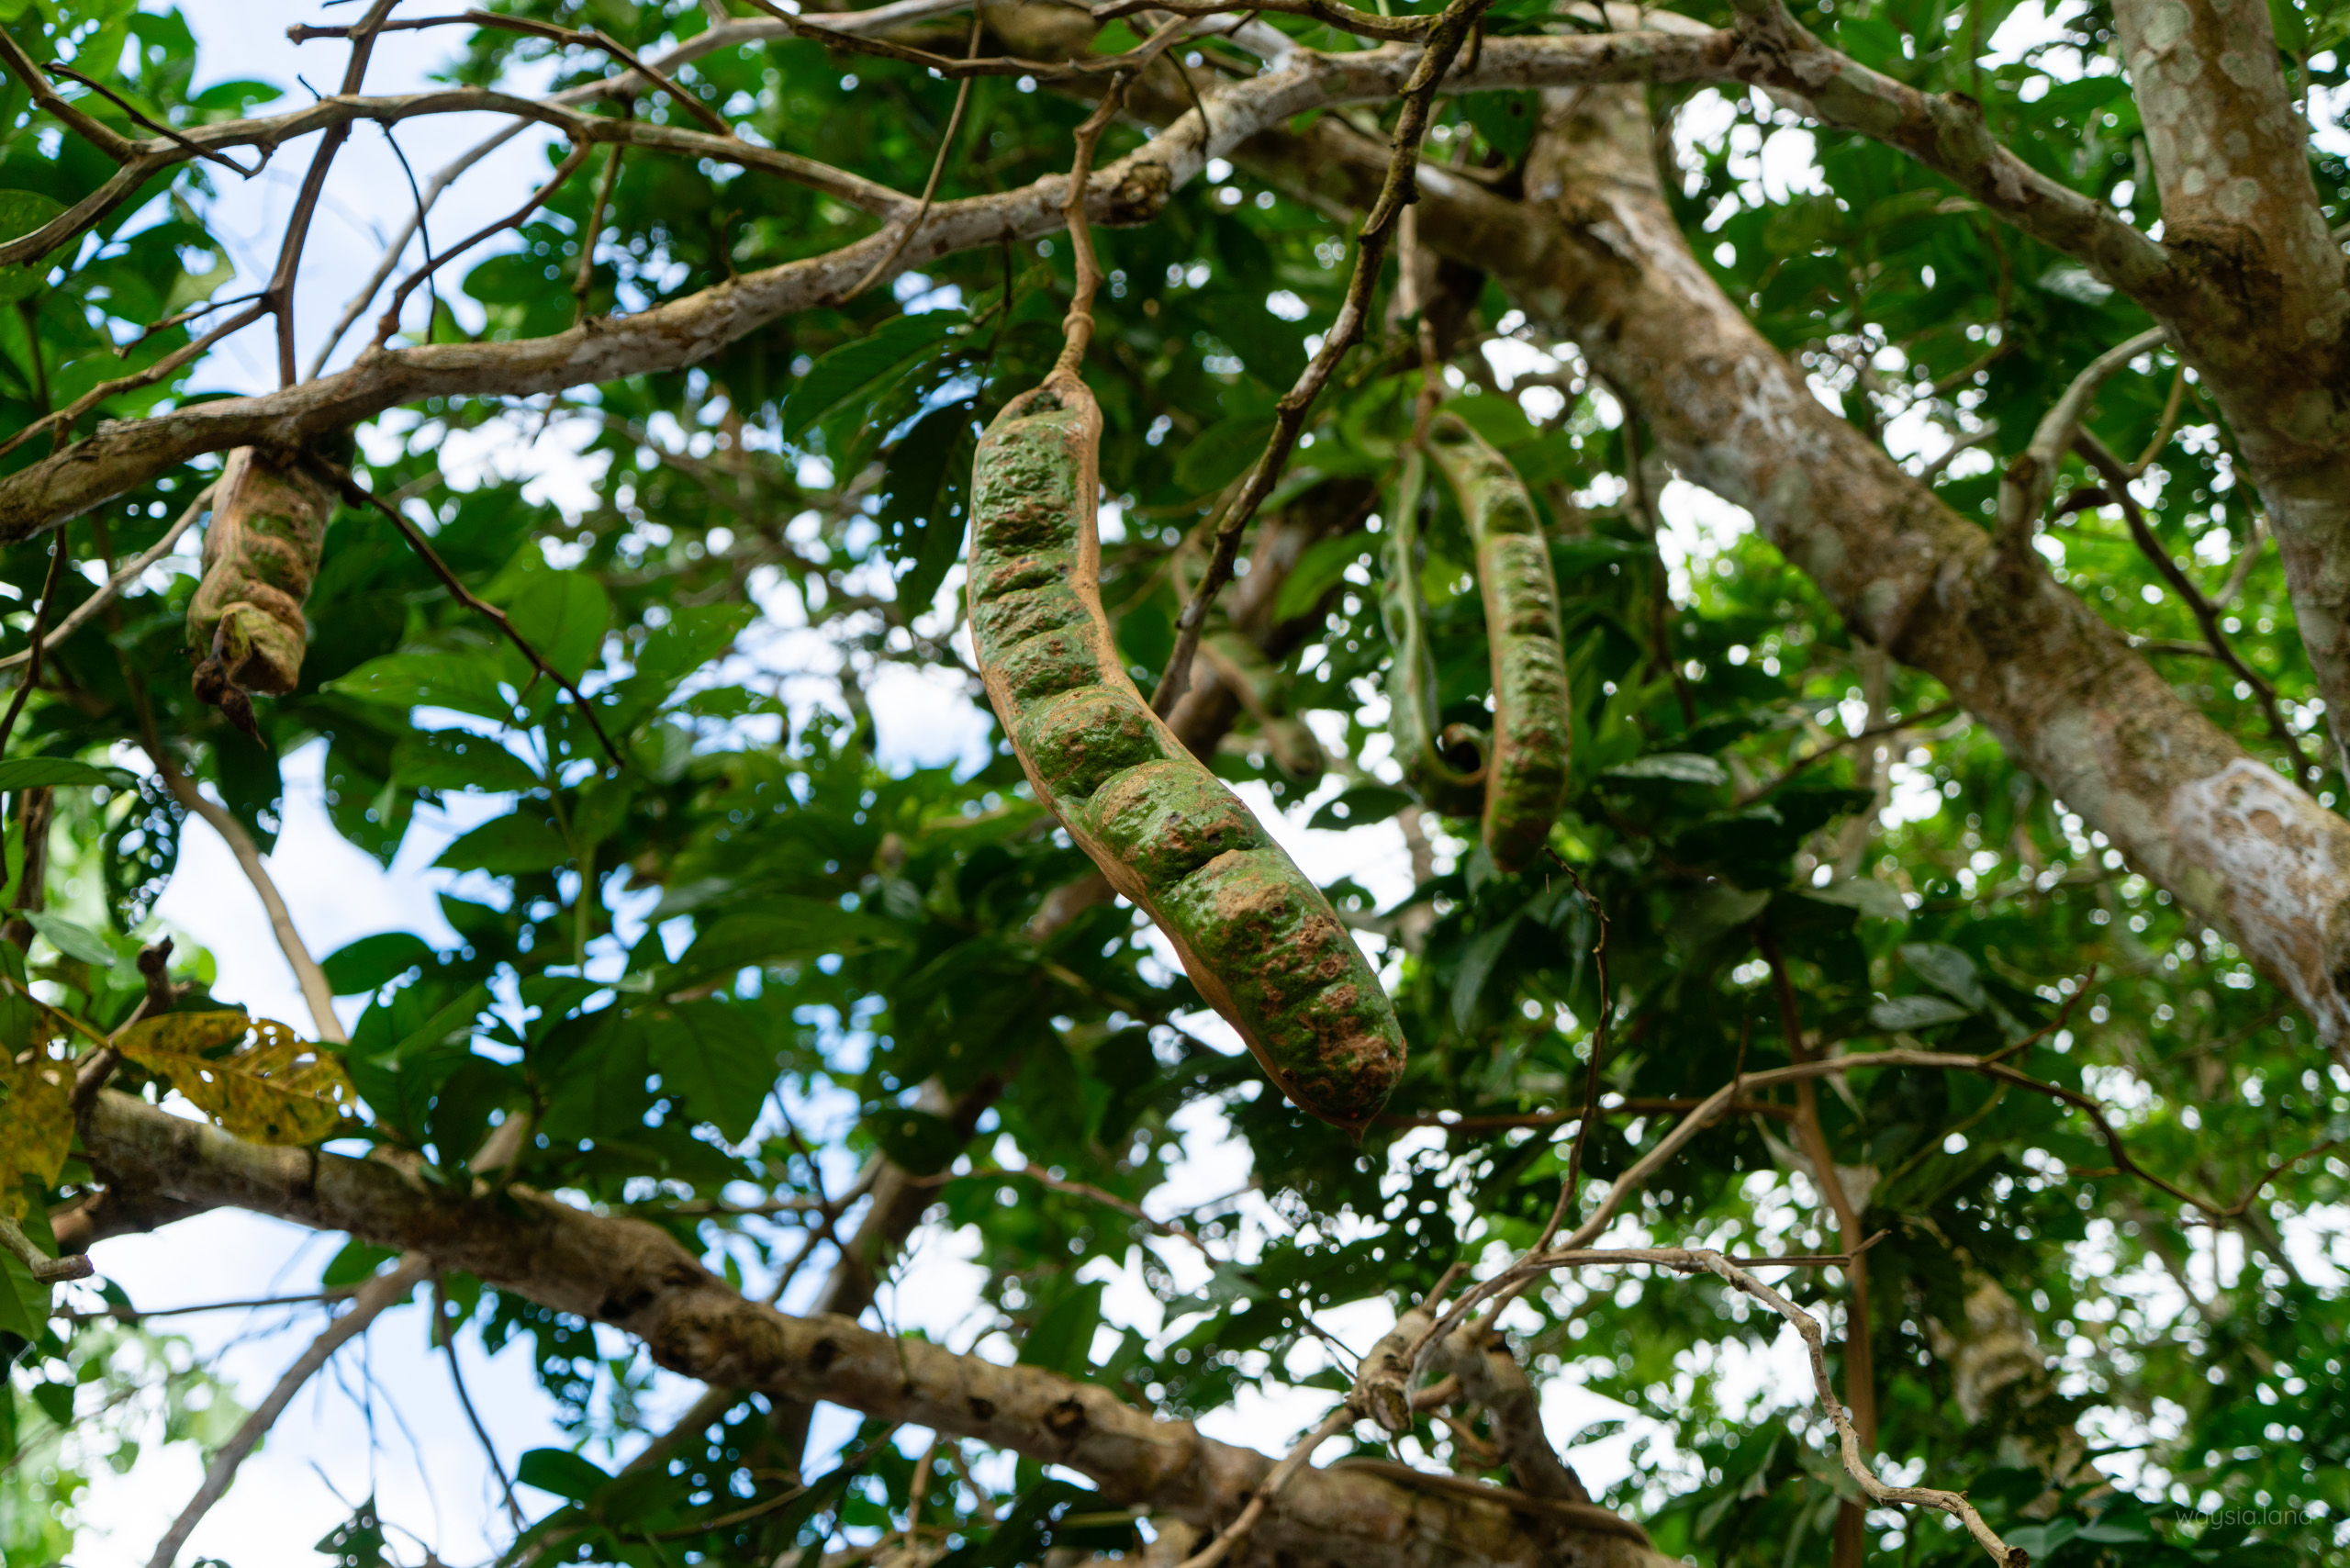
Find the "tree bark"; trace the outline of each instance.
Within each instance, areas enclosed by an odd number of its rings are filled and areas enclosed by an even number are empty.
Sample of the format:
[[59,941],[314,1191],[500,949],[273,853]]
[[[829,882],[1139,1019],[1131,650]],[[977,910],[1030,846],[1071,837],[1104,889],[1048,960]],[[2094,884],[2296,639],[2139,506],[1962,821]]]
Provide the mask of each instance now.
[[[1635,89],[1555,90],[1527,168],[1528,200],[1513,203],[1431,165],[1421,179],[1423,237],[1444,252],[1484,267],[1528,316],[1578,344],[1596,370],[1638,406],[1676,470],[1750,512],[1764,537],[1813,578],[1856,633],[1938,679],[2069,807],[2106,834],[2134,868],[2240,942],[2248,958],[2295,997],[2338,1053],[2350,1036],[2350,828],[2182,700],[2117,631],[2050,576],[2036,555],[2016,560],[1824,406],[1695,261],[1662,196],[1645,109]],[[1263,135],[1244,151],[1252,163],[1304,174],[1323,200],[1361,202],[1383,171],[1384,148],[1327,116],[1301,135]]]
[[[1033,1367],[1001,1366],[919,1339],[890,1338],[838,1316],[791,1317],[742,1297],[655,1225],[584,1212],[518,1183],[485,1198],[433,1185],[384,1162],[248,1144],[108,1090],[82,1116],[80,1135],[94,1165],[187,1202],[233,1205],[387,1245],[637,1337],[664,1368],[708,1382],[808,1402],[822,1401],[1011,1450],[1087,1475],[1115,1506],[1138,1504],[1211,1530],[1234,1518],[1275,1463],[1269,1456],[1204,1438],[1189,1422],[1163,1421],[1122,1404],[1104,1390]],[[1355,1568],[1454,1568],[1458,1564],[1546,1565],[1565,1542],[1569,1560],[1595,1568],[1668,1568],[1671,1561],[1615,1533],[1561,1525],[1501,1500],[1414,1486],[1381,1473],[1307,1468],[1283,1490],[1251,1538],[1258,1545],[1311,1562],[1341,1561]]]
[[2309,129],[2288,95],[2266,6],[2222,0],[2120,0],[2114,13],[2160,192],[2165,244],[2190,263],[2203,285],[2192,311],[2154,308],[2231,422],[2276,532],[2300,634],[2313,664],[2342,765],[2350,731],[2350,268],[2321,207],[2309,162]]

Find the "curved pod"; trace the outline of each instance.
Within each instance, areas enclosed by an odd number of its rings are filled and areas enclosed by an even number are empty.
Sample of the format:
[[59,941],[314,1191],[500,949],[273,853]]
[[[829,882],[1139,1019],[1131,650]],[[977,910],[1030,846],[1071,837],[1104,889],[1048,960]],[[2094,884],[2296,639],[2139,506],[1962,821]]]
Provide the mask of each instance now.
[[306,602],[319,566],[326,525],[334,500],[316,479],[298,467],[258,448],[242,447],[229,454],[216,492],[202,549],[203,576],[186,612],[190,642],[199,658],[215,657],[229,682],[249,690],[283,694],[296,689],[307,646]]
[[1455,415],[1437,418],[1427,433],[1430,452],[1454,490],[1472,540],[1489,641],[1494,711],[1483,816],[1483,839],[1498,868],[1517,871],[1540,853],[1565,800],[1569,782],[1571,713],[1558,592],[1550,554],[1529,492],[1501,454]]
[[1113,885],[1166,933],[1198,990],[1239,1033],[1271,1081],[1302,1109],[1358,1137],[1387,1099],[1405,1059],[1400,1025],[1377,977],[1320,891],[1271,840],[1242,802],[1195,759],[1144,701],[1117,658],[1100,600],[1096,509],[1101,411],[1080,379],[1058,376],[1008,404],[979,442],[974,471],[968,590],[975,649],[990,700],[1036,793]]
[[1483,736],[1458,725],[1438,733],[1438,675],[1426,628],[1427,610],[1421,590],[1418,515],[1426,482],[1426,458],[1416,449],[1405,454],[1385,527],[1380,556],[1379,589],[1382,622],[1393,650],[1389,677],[1389,731],[1393,753],[1406,783],[1427,806],[1447,816],[1472,816],[1481,810],[1483,769],[1461,773],[1443,756],[1447,746],[1483,749]]

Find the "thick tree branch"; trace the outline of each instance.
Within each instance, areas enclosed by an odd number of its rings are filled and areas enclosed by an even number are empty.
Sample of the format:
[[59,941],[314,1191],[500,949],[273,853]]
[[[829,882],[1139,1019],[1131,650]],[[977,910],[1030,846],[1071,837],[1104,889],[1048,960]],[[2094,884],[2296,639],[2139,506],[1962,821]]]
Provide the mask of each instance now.
[[[1679,473],[1751,511],[1762,534],[1815,579],[1856,633],[1934,677],[2058,796],[2109,835],[2136,868],[2212,924],[2230,929],[2256,963],[2295,996],[2330,1045],[2350,1036],[2350,828],[2189,706],[2117,632],[2033,560],[2009,556],[1808,393],[1801,378],[1694,261],[1659,187],[1648,116],[1638,94],[1604,90],[1556,95],[1526,173],[1532,201],[1514,204],[1431,166],[1422,171],[1423,231],[1439,251],[1483,267],[1537,320],[1579,343],[1596,369],[1638,406]],[[1327,199],[1367,202],[1383,164],[1380,144],[1326,116],[1302,137],[1260,137],[1245,156],[1306,173]]]
[[[191,1202],[227,1204],[389,1245],[639,1337],[662,1366],[707,1382],[807,1401],[822,1400],[1064,1465],[1091,1478],[1113,1505],[1143,1503],[1197,1525],[1235,1518],[1273,1467],[1267,1456],[1203,1438],[1189,1423],[1156,1420],[1096,1388],[1035,1367],[1000,1366],[921,1340],[893,1338],[837,1316],[792,1317],[744,1299],[655,1226],[586,1213],[517,1183],[485,1198],[432,1185],[387,1163],[248,1144],[111,1091],[90,1106],[80,1126],[84,1148],[103,1170]],[[1533,1567],[1547,1561],[1545,1540],[1507,1500],[1422,1490],[1371,1473],[1301,1470],[1255,1529],[1256,1543],[1316,1560],[1336,1557],[1362,1568],[1438,1568],[1466,1561]],[[1595,1529],[1576,1540],[1585,1562],[1611,1568],[1666,1568],[1664,1558]]]
[[[0,544],[17,543],[200,454],[251,443],[296,445],[402,403],[435,396],[527,396],[692,364],[778,317],[820,304],[859,283],[898,240],[886,230],[822,255],[744,275],[617,321],[591,319],[562,334],[516,342],[435,344],[364,355],[348,370],[268,396],[207,402],[154,418],[115,422],[53,456],[0,480]],[[1089,185],[1086,215],[1093,223],[1137,223],[1156,217],[1170,194],[1254,135],[1316,107],[1389,99],[1409,81],[1420,51],[1402,45],[1337,57],[1297,52],[1277,70],[1204,92],[1212,133],[1194,110],[1143,148],[1097,172]],[[1628,34],[1582,39],[1489,39],[1475,62],[1447,78],[1447,91],[1532,85],[1543,81],[1703,80],[1718,78],[1733,48],[1729,35]],[[937,204],[882,274],[882,279],[961,250],[1046,235],[1062,227],[1066,177],[1053,175],[1010,192]],[[530,100],[454,89],[393,101],[427,113],[431,104],[497,108],[574,129],[570,112]],[[731,140],[663,129],[677,149],[744,161],[755,151]],[[284,119],[274,140],[319,129],[349,110],[332,98]],[[578,135],[636,142],[639,122],[591,117]],[[58,241],[36,235],[22,242],[39,254]],[[890,193],[891,202],[911,211],[913,199]],[[0,263],[21,258],[0,245]]]

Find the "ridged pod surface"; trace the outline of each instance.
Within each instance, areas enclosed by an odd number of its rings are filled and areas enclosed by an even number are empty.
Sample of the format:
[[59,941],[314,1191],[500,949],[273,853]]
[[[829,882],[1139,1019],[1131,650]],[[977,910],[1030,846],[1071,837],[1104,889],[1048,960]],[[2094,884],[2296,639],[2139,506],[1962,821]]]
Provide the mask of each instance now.
[[1571,714],[1557,586],[1546,539],[1527,486],[1499,454],[1460,418],[1442,414],[1428,429],[1429,450],[1453,488],[1472,535],[1491,653],[1494,722],[1487,762],[1482,833],[1494,864],[1505,872],[1520,869],[1540,853],[1565,800],[1569,783]]
[[248,690],[282,694],[296,689],[307,646],[305,604],[319,566],[326,524],[334,500],[318,480],[252,446],[231,451],[217,487],[202,551],[203,576],[187,610],[190,643],[200,659],[218,655],[221,672],[232,684]]
[[1075,377],[1058,377],[1009,403],[979,442],[975,465],[968,592],[974,640],[988,693],[1035,791],[1119,892],[1144,911],[1169,937],[1198,990],[1239,1033],[1271,1081],[1300,1108],[1360,1137],[1402,1073],[1405,1051],[1399,1023],[1376,975],[1323,895],[1266,834],[1246,806],[1191,755],[1145,702],[1118,660],[1100,600],[1096,510],[1101,413],[1089,390]]

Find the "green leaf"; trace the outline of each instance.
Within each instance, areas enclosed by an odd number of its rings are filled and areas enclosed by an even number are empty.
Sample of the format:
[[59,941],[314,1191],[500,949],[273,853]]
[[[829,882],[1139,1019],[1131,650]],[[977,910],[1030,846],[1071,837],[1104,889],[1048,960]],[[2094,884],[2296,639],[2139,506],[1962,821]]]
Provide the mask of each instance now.
[[1351,787],[1319,808],[1307,824],[1310,828],[1334,830],[1356,828],[1389,820],[1416,800],[1410,791],[1391,786],[1375,784]]
[[1267,416],[1243,415],[1228,418],[1206,428],[1192,441],[1177,460],[1174,469],[1175,484],[1194,495],[1221,489],[1248,471],[1262,452],[1275,423]]
[[1539,120],[1539,96],[1534,92],[1489,92],[1464,95],[1462,99],[1472,125],[1487,142],[1513,164],[1523,159]]
[[70,757],[27,756],[0,761],[0,792],[46,787],[63,788],[101,785],[118,790],[137,788],[138,777],[124,768],[98,766]]
[[454,652],[391,654],[367,662],[341,678],[325,683],[323,689],[362,700],[402,707],[439,707],[505,722],[513,719],[512,704],[499,692],[497,676],[485,657]]
[[507,609],[509,622],[548,666],[575,682],[597,662],[612,615],[610,597],[599,579],[580,572],[546,572],[531,575]]
[[34,1279],[28,1265],[10,1249],[0,1249],[0,1330],[32,1341],[41,1338],[51,1309],[51,1286]]
[[1987,998],[1972,958],[1960,949],[1940,943],[1920,942],[1901,945],[1897,953],[1909,968],[1930,985],[1966,1006],[1971,1011],[1978,1011],[1987,1005]]
[[575,1451],[542,1447],[524,1453],[516,1468],[517,1482],[576,1503],[585,1503],[596,1497],[612,1481],[612,1476]]
[[1035,1321],[1022,1342],[1018,1364],[1045,1368],[1079,1377],[1091,1366],[1091,1347],[1102,1320],[1102,1282],[1080,1284],[1065,1292]]
[[1934,1026],[1971,1016],[1973,1010],[1943,998],[1922,993],[1897,997],[1875,1002],[1869,1008],[1869,1019],[1877,1029],[1892,1032],[1908,1032]]
[[967,324],[968,319],[960,310],[939,310],[890,319],[864,337],[838,347],[817,360],[791,391],[783,407],[780,433],[785,442],[796,442],[818,421],[867,389],[932,353]]
[[456,729],[415,734],[402,739],[393,750],[393,770],[398,783],[410,789],[477,790],[493,792],[522,792],[538,787],[542,781],[531,766],[495,739]]
[[865,1126],[892,1162],[914,1176],[930,1176],[946,1169],[962,1151],[968,1140],[942,1116],[914,1109],[885,1107],[866,1116]]
[[1871,917],[1906,923],[1912,913],[1898,890],[1872,877],[1862,876],[1804,890],[1804,896],[1818,902],[1849,907]]
[[1371,551],[1372,542],[1362,535],[1357,534],[1320,541],[1307,549],[1281,588],[1275,602],[1274,621],[1288,621],[1309,612],[1342,578],[1348,567]]
[[968,400],[943,407],[923,417],[891,450],[884,474],[882,503],[877,515],[891,559],[898,566],[897,596],[911,616],[928,608],[947,571],[960,553],[964,529],[961,475],[968,472],[974,404]]
[[1469,1029],[1480,996],[1490,975],[1516,931],[1525,913],[1523,907],[1495,925],[1481,933],[1463,952],[1455,972],[1452,1001],[1452,1014],[1456,1026],[1465,1033]]
[[767,1023],[747,1004],[705,1001],[636,1014],[647,1034],[647,1058],[652,1070],[660,1074],[665,1088],[679,1093],[694,1118],[714,1124],[729,1141],[738,1143],[750,1135],[778,1070],[777,1049]]
[[552,871],[571,860],[572,851],[551,823],[536,814],[518,813],[487,823],[455,840],[433,863],[436,867],[455,870],[477,869],[503,875]]
[[1643,756],[1619,766],[1606,769],[1600,777],[1613,779],[1634,780],[1658,780],[1717,787],[1729,783],[1729,775],[1719,763],[1708,756],[1684,753],[1657,753]]
[[755,607],[736,603],[686,606],[674,611],[666,624],[649,633],[635,656],[634,672],[637,678],[655,680],[671,687],[715,659],[756,615]]
[[[19,189],[0,189],[0,241],[12,241],[29,236],[66,209],[62,204],[45,194]],[[32,297],[43,287],[51,258],[43,255],[23,263],[0,268],[0,305],[11,305]]]
[[1507,449],[1533,442],[1540,433],[1525,414],[1514,398],[1486,394],[1454,398],[1443,405],[1446,412],[1455,415],[1496,448]]
[[53,914],[37,911],[25,910],[17,912],[38,933],[66,957],[99,968],[113,968],[117,962],[117,954],[102,936],[84,926]]
[[756,905],[718,918],[698,933],[694,942],[678,962],[678,969],[695,976],[758,964],[791,962],[854,949],[894,935],[887,924],[866,913],[843,910],[835,901],[786,897],[760,901]]
[[388,932],[363,937],[342,947],[321,961],[320,968],[333,994],[341,997],[373,993],[414,968],[432,969],[437,961],[434,950],[417,935],[407,932]]

